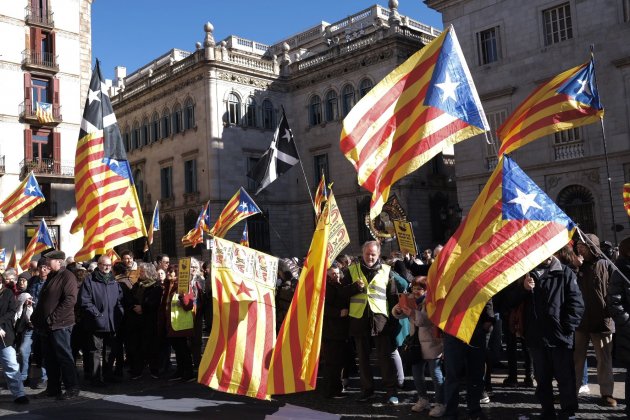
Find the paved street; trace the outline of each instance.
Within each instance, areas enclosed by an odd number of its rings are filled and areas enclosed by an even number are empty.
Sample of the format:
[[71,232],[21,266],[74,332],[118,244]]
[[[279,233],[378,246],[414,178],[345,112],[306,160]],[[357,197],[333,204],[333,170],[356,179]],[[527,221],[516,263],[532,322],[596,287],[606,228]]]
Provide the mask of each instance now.
[[[429,419],[427,413],[411,413],[410,408],[415,400],[412,379],[408,376],[405,389],[400,392],[400,404],[394,407],[383,404],[383,394],[379,394],[371,404],[355,402],[359,393],[358,378],[353,378],[346,397],[338,399],[324,399],[317,391],[275,398],[272,402],[267,402],[218,393],[194,383],[169,383],[164,380],[154,380],[147,375],[138,381],[127,380],[123,383],[104,388],[86,388],[80,399],[70,402],[60,402],[53,400],[31,400],[31,404],[25,407],[14,405],[8,391],[3,390],[0,396],[0,415],[18,419],[131,419],[136,420],[149,419],[154,420],[171,418],[198,419],[309,419],[396,418]],[[534,417],[539,411],[533,393],[533,388],[505,388],[501,384],[506,372],[499,370],[494,378],[494,394],[491,398],[491,403],[484,406],[485,412],[490,419],[516,419],[523,420]],[[580,397],[580,411],[577,417],[583,419],[597,419],[624,418],[622,400],[616,409],[605,408],[598,405],[598,386],[593,384],[595,380],[595,368],[590,368],[591,395]],[[621,400],[624,393],[623,372],[615,369],[615,397]],[[461,416],[465,416],[463,397],[461,403]],[[28,389],[29,394],[40,392]]]

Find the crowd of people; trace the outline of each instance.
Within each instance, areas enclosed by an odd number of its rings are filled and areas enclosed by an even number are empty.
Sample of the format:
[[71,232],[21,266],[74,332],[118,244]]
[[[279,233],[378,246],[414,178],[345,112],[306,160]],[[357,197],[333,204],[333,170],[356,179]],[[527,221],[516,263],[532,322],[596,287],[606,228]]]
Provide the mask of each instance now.
[[[320,362],[322,375],[318,388],[328,398],[343,397],[351,376],[359,375],[361,392],[358,403],[374,400],[376,384],[370,357],[374,349],[387,404],[396,405],[407,374],[412,375],[418,399],[410,408],[415,412],[428,411],[428,416],[457,419],[460,387],[465,386],[468,419],[483,418],[482,405],[492,398],[492,373],[505,343],[508,372],[504,386],[534,388],[544,419],[573,418],[578,409],[578,392],[588,392],[586,357],[589,341],[594,345],[602,406],[617,407],[613,394],[613,335],[616,331],[617,361],[626,367],[630,362],[630,237],[620,243],[618,258],[590,233],[545,259],[539,266],[498,293],[486,305],[468,344],[438,329],[430,320],[425,305],[428,269],[443,247],[423,251],[418,257],[396,253],[385,259],[378,241],[366,241],[358,258],[340,255],[328,270]],[[188,293],[178,293],[178,270],[167,255],[159,254],[153,262],[136,261],[132,252],[125,250],[115,264],[105,254],[89,264],[79,264],[59,250],[50,250],[21,274],[11,268],[3,272],[0,287],[0,358],[9,389],[16,404],[28,403],[25,386],[42,390],[33,397],[67,400],[79,397],[81,386],[105,387],[125,379],[134,381],[146,374],[169,381],[195,381],[202,354],[202,336],[212,326],[212,297],[209,278],[210,266],[192,257]],[[281,324],[298,281],[301,265],[297,258],[283,258],[279,263],[276,299],[277,327]],[[524,360],[524,378],[519,381],[517,360],[521,354]],[[558,397],[554,398],[553,379],[557,381]],[[553,406],[560,402],[559,413]]]

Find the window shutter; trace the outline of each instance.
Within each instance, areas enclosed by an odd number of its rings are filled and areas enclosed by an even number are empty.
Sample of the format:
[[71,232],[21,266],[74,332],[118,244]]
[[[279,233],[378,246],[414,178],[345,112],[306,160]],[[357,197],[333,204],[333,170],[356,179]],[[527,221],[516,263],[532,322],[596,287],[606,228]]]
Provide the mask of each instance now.
[[56,119],[60,116],[60,80],[57,78],[53,78],[52,83],[53,90],[52,94],[53,114]]
[[49,46],[52,59],[51,57],[52,62],[56,64],[56,35],[54,32],[50,32],[52,33],[49,33],[50,46]]
[[31,115],[33,107],[32,100],[32,81],[30,73],[24,73],[24,115]]
[[25,160],[28,162],[32,161],[32,131],[30,128],[24,130],[25,148]]
[[53,154],[54,168],[54,172],[57,174],[61,173],[60,167],[61,165],[61,141],[59,132],[52,132],[53,139],[52,137],[53,143]]

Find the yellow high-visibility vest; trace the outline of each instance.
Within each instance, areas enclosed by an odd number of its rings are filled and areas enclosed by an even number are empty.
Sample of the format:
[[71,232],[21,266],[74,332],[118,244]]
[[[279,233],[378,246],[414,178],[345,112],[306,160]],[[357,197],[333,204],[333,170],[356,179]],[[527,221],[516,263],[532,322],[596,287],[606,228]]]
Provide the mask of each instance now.
[[361,270],[359,263],[355,263],[349,266],[349,270],[353,283],[361,279],[367,285],[366,292],[355,294],[350,299],[349,316],[355,318],[361,318],[367,303],[373,313],[383,314],[384,316],[388,317],[387,301],[386,296],[386,290],[389,279],[390,268],[387,264],[382,264],[380,269],[371,282],[368,282]]
[[170,318],[171,322],[171,328],[175,331],[179,331],[192,329],[194,325],[194,316],[192,311],[186,311],[180,304],[178,298],[178,294],[174,292],[171,302]]

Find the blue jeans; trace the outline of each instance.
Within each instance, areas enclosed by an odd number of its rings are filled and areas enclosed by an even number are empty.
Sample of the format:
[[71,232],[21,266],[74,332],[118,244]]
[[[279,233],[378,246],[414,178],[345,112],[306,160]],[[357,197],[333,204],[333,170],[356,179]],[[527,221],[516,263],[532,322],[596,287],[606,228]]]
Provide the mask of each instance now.
[[61,394],[61,383],[62,379],[67,390],[79,388],[79,382],[71,347],[71,335],[72,327],[69,327],[51,331],[46,331],[46,335],[42,337],[44,342],[47,347],[44,353],[44,363],[46,367],[48,376],[48,383],[47,390],[49,395],[57,394]]
[[[21,359],[21,363],[20,368],[22,382],[28,378],[30,358],[33,346],[40,345],[41,347],[41,340],[38,340],[36,335],[34,336],[33,330],[27,330],[23,332],[22,342],[19,349]],[[46,382],[47,378],[46,371],[43,366],[41,369],[41,380]]]
[[444,404],[444,379],[442,369],[442,359],[430,359],[428,360],[423,360],[418,363],[412,365],[412,373],[414,381],[419,397],[426,397],[427,394],[425,378],[424,374],[425,366],[428,365],[431,378],[432,378],[435,394],[435,402],[439,404]]
[[0,362],[2,365],[7,382],[8,388],[14,397],[17,398],[25,395],[23,384],[21,378],[15,350],[13,347],[9,346],[0,350]]

